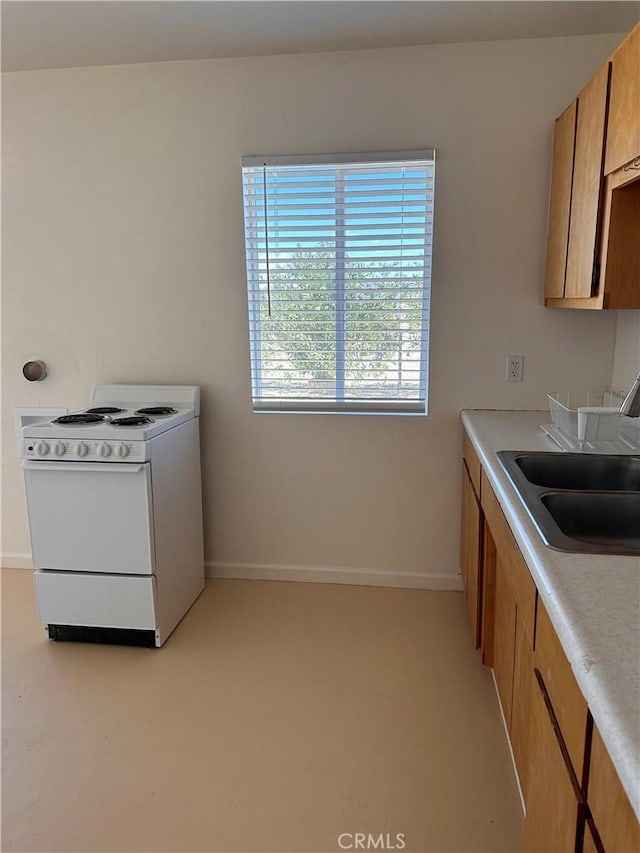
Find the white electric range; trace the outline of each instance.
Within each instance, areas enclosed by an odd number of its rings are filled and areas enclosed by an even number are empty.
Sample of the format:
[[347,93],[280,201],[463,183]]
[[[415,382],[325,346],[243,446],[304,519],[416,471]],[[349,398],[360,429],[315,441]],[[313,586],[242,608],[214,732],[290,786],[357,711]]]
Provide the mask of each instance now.
[[200,392],[197,386],[158,386],[106,385],[93,388],[87,409],[26,426],[22,429],[22,466],[24,470],[38,612],[49,638],[161,646],[204,587],[204,572],[199,431]]

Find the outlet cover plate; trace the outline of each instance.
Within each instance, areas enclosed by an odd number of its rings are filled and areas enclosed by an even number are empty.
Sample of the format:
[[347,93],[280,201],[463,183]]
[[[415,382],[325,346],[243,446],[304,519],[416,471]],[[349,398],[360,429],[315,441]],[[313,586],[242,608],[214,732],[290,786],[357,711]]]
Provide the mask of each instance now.
[[524,356],[518,355],[507,355],[506,372],[506,382],[522,382],[523,372]]

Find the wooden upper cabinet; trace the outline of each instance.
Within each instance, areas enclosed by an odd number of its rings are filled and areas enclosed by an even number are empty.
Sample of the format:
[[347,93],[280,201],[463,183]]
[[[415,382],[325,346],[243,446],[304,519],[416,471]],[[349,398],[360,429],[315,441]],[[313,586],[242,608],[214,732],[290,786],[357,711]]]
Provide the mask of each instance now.
[[601,209],[601,191],[603,180],[602,172],[610,67],[607,62],[597,73],[578,96],[577,120],[574,159],[566,274],[564,298],[590,298],[599,281],[594,269],[599,253],[598,229]]
[[547,307],[590,309],[640,309],[640,86],[640,28],[639,24],[585,87],[556,123],[554,141],[544,300]]
[[640,171],[623,167],[606,176],[603,221],[603,230],[607,237],[602,246],[601,263],[601,288],[603,292],[603,307],[614,309],[640,309]]
[[554,134],[552,171],[545,276],[545,298],[562,298],[564,293],[569,233],[569,222],[573,174],[574,152],[576,129],[577,107],[578,101],[574,100],[564,113],[556,120]]
[[605,175],[640,157],[640,23],[632,31],[612,55],[612,71],[609,116],[609,126],[606,146]]

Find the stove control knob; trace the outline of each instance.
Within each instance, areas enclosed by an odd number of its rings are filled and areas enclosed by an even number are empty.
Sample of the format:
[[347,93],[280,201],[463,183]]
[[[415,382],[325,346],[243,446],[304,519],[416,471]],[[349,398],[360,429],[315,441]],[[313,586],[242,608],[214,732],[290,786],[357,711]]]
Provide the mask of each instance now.
[[86,456],[88,452],[88,446],[83,442],[79,442],[75,449],[76,456],[82,457]]
[[39,441],[35,446],[36,453],[39,455],[46,455],[49,451],[49,446],[47,442],[43,441]]
[[108,457],[111,453],[111,447],[107,442],[102,442],[98,444],[96,449],[98,456],[104,458]]
[[129,446],[124,443],[120,443],[116,448],[115,452],[117,456],[121,458],[125,458],[129,453]]
[[65,454],[66,450],[66,445],[62,442],[59,441],[55,444],[54,449],[54,453],[58,456],[62,456]]

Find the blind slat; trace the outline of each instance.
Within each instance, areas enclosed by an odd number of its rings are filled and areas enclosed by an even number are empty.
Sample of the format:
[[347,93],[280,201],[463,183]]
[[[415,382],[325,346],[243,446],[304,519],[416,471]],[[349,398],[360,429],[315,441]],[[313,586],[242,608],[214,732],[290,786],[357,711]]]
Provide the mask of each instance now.
[[[395,202],[379,202],[358,200],[337,202],[333,204],[319,201],[307,201],[298,199],[305,204],[283,201],[277,205],[278,209],[277,215],[275,212],[276,204],[269,203],[267,209],[267,218],[275,218],[275,216],[292,216],[299,210],[311,211],[319,208],[332,211],[343,212],[348,216],[350,210],[358,210],[360,216],[363,209],[371,208],[372,212],[385,212],[385,210],[375,211],[376,208],[389,208],[392,215],[397,215],[396,211],[414,211],[418,209],[423,210],[428,209],[425,202],[412,199],[403,200],[399,199]],[[245,211],[253,206],[260,209],[256,216],[264,220],[264,203],[257,205],[257,199],[252,199],[250,203],[245,199]]]

